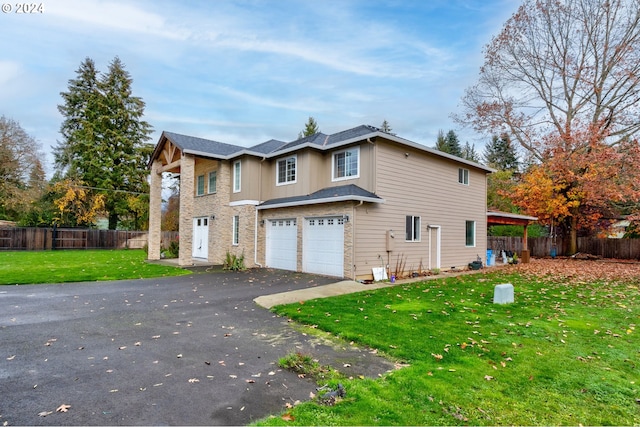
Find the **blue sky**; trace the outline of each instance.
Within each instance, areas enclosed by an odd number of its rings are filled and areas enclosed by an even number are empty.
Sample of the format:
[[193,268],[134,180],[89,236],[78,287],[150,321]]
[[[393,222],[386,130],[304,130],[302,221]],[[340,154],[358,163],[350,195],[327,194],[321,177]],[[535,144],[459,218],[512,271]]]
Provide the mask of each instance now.
[[40,143],[47,158],[48,173],[53,172],[51,149],[60,138],[59,129],[62,119],[56,107],[84,57],[92,58],[101,72],[118,55],[133,79],[133,93],[146,101],[145,118],[154,128],[151,142],[156,143],[163,129],[249,147],[272,138],[286,141],[295,139],[310,115],[316,119],[322,132],[331,133],[364,124],[379,126],[385,118],[397,135],[433,147],[439,130],[456,129],[463,143],[469,141],[481,152],[485,138],[457,127],[449,116],[456,112],[465,89],[474,83],[483,60],[482,50],[519,6],[519,0],[418,0],[414,1],[338,0],[218,0],[204,1],[134,0],[43,0],[43,13],[15,14],[16,3],[8,3],[13,10],[0,16],[0,114],[15,120]]

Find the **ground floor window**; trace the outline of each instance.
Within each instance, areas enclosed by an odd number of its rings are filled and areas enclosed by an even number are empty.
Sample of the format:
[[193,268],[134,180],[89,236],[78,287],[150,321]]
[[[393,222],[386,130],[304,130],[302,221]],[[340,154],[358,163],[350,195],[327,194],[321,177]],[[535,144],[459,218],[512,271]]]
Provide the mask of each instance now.
[[475,247],[475,221],[466,221],[466,233],[465,242],[467,247]]
[[239,243],[239,215],[238,217],[237,215],[233,217],[233,245],[238,245]]
[[416,216],[406,215],[406,241],[420,241],[420,217]]

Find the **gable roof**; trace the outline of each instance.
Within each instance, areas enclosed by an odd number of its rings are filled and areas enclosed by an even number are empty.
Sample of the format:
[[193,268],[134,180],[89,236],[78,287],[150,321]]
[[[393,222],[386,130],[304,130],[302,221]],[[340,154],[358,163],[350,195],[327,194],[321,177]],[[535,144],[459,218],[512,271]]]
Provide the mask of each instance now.
[[486,166],[428,147],[383,131],[376,127],[368,125],[362,125],[329,135],[320,132],[313,135],[287,142],[272,139],[249,148],[239,146],[201,138],[164,131],[161,136],[149,163],[160,153],[165,139],[169,140],[174,144],[184,153],[206,157],[226,160],[243,155],[252,155],[267,158],[277,157],[306,148],[311,148],[323,151],[367,140],[372,142],[379,137],[460,163],[489,172],[494,172],[495,170]]
[[323,203],[345,201],[361,201],[375,203],[384,203],[384,200],[375,194],[361,188],[353,184],[325,188],[307,195],[280,198],[268,200],[258,205],[255,209],[268,209]]

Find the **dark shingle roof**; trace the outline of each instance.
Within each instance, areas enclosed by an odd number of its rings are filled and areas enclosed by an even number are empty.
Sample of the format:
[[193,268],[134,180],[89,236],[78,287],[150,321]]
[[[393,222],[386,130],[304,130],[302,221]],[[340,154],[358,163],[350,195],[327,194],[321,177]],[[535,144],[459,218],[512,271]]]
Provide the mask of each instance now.
[[190,136],[164,131],[163,135],[182,150],[184,152],[196,154],[211,155],[228,156],[243,150],[245,148],[237,146],[216,141]]
[[279,149],[287,144],[286,142],[273,139],[270,140],[252,147],[249,149],[252,151],[264,154],[270,153],[274,151],[278,151]]
[[372,126],[366,125],[362,125],[357,127],[340,132],[330,135],[326,145],[330,145],[360,137],[376,132],[381,130]]
[[[319,132],[313,135],[288,142],[270,140],[249,148],[164,131],[161,138],[166,137],[179,147],[183,152],[215,158],[230,159],[244,154],[261,156],[269,158],[280,156],[293,151],[307,147],[315,148],[319,150],[333,149],[341,145],[346,145],[372,137],[382,136],[397,143],[406,145],[435,155],[482,169],[488,172],[494,172],[491,168],[472,162],[402,138],[395,135],[382,132],[379,128],[368,125],[360,125],[360,126],[330,135]],[[151,159],[158,155],[162,147],[158,144]]]
[[385,201],[375,194],[359,187],[353,184],[333,187],[328,187],[307,195],[279,198],[266,201],[258,205],[258,209],[265,209],[279,207],[304,205],[322,202],[341,201],[353,200],[360,201],[366,201],[376,203],[382,203]]

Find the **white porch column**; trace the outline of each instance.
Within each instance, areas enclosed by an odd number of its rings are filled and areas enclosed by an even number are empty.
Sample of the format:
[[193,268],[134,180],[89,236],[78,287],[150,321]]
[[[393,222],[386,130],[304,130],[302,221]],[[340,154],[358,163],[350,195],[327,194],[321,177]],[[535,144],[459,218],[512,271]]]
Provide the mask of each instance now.
[[162,174],[161,172],[162,164],[160,160],[155,160],[152,164],[150,178],[149,220],[148,241],[148,260],[159,260],[161,251],[161,213],[162,191]]
[[193,155],[183,154],[180,167],[180,207],[179,230],[179,265],[184,266],[193,265],[192,254],[194,200],[195,190],[194,186],[195,176],[195,159]]

